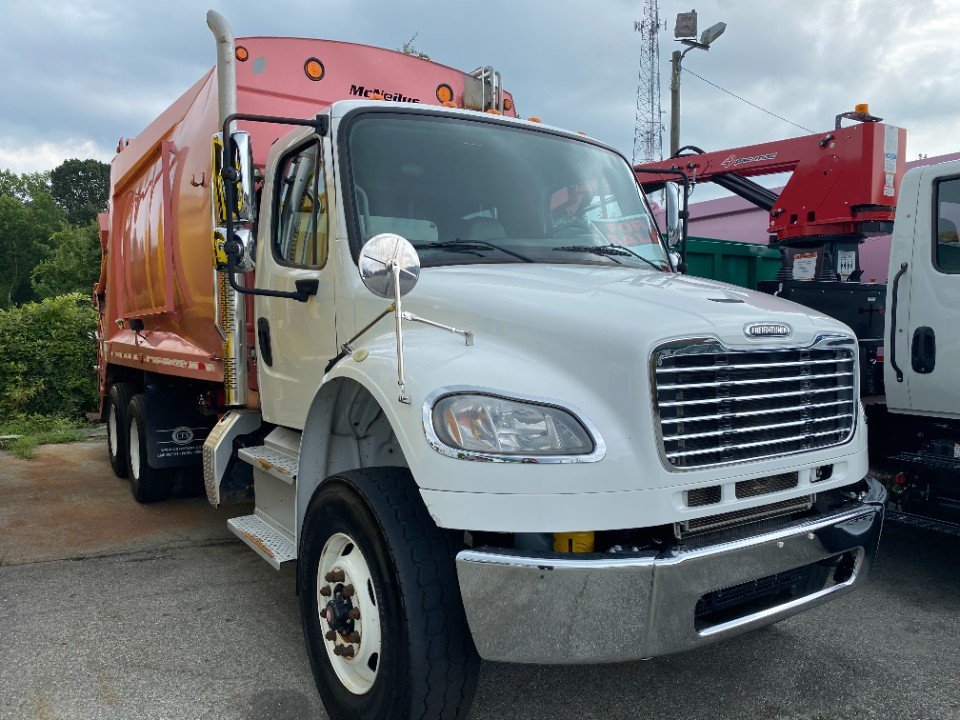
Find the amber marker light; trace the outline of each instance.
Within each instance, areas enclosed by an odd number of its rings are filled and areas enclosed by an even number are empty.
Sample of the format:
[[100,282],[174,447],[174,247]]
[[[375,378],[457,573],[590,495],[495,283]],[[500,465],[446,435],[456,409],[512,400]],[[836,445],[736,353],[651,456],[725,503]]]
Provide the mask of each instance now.
[[443,105],[454,100],[454,92],[451,86],[445,83],[437,86],[436,95],[437,100]]
[[505,98],[503,101],[503,107],[505,111],[512,111],[514,106],[513,101],[509,98]]
[[237,46],[235,49],[235,55],[236,59],[240,62],[246,62],[249,57],[249,51],[243,46]]
[[543,122],[542,121],[539,117],[533,116],[531,116],[527,118],[528,123],[529,122],[535,123],[539,124]]
[[319,59],[312,57],[307,59],[304,65],[304,70],[307,77],[313,81],[319,81],[325,76],[325,69],[323,64]]

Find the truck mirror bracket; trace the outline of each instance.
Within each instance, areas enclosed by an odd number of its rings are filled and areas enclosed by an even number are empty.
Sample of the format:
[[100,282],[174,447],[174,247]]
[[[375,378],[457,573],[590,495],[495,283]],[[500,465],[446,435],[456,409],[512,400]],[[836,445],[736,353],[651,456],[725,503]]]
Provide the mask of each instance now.
[[[241,294],[294,299],[299,302],[306,302],[319,290],[319,281],[315,279],[297,280],[295,291],[279,291],[244,287],[237,280],[237,273],[244,270],[240,262],[241,258],[235,253],[227,253],[227,261],[223,271],[227,276],[231,288]],[[230,138],[230,128],[233,123],[240,120],[254,122],[312,127],[319,136],[326,136],[329,131],[329,116],[321,114],[309,119],[239,113],[233,113],[224,119],[222,131],[224,138]],[[236,207],[236,180],[239,171],[235,164],[236,159],[233,152],[224,152],[223,157],[223,166],[220,170],[220,174],[224,181],[225,206],[227,210],[225,220],[226,229],[225,238],[235,238],[234,226],[235,220],[231,209]]]

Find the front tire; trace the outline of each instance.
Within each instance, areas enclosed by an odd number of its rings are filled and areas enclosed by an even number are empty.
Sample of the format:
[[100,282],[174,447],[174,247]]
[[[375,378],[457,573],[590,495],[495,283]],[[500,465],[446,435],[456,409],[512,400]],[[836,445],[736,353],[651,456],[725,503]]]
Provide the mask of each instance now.
[[131,396],[135,393],[133,384],[117,382],[111,385],[107,397],[105,412],[107,424],[107,437],[108,453],[111,467],[115,475],[120,478],[128,478],[129,470],[129,464],[127,438],[127,428],[128,422],[127,411]]
[[467,717],[476,688],[480,664],[462,607],[454,560],[458,545],[453,534],[437,528],[427,512],[408,470],[399,468],[378,468],[345,472],[327,479],[320,487],[305,516],[298,568],[301,614],[307,648],[318,690],[329,716],[349,720],[455,720]]
[[169,471],[155,469],[150,466],[146,435],[147,419],[146,397],[142,394],[137,394],[130,400],[127,413],[127,442],[131,489],[134,497],[140,503],[150,503],[168,498],[172,488],[172,478]]

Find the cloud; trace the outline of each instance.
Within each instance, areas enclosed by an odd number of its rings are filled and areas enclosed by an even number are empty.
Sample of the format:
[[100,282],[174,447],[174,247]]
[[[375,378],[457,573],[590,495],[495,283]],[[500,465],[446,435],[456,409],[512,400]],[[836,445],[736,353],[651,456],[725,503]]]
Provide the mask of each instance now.
[[[960,150],[960,94],[953,89],[960,72],[960,53],[953,52],[953,29],[960,26],[960,5],[954,0],[914,3],[897,0],[756,0],[734,4],[724,0],[698,0],[696,4],[702,28],[722,19],[729,27],[709,52],[691,51],[684,66],[745,98],[806,127],[818,130],[832,128],[834,115],[865,101],[890,123],[908,128],[908,158]],[[330,38],[395,48],[418,31],[417,46],[439,62],[466,69],[493,63],[501,72],[523,115],[540,115],[545,122],[583,131],[632,155],[640,40],[632,25],[643,9],[639,0],[608,0],[586,5],[579,0],[490,0],[481,8],[464,0],[347,0],[319,3],[308,0],[268,3],[251,0],[209,0],[232,23],[237,35],[294,35]],[[57,164],[56,149],[68,154],[90,142],[91,153],[112,150],[120,136],[135,136],[213,64],[213,42],[204,20],[207,3],[185,0],[152,3],[123,0],[5,0],[0,33],[0,168],[48,169]],[[682,141],[711,150],[802,134],[798,129],[748,106],[687,74],[682,83]],[[669,120],[668,76],[674,11],[688,7],[661,1],[661,14],[670,29],[660,37],[664,122]]]
[[107,162],[112,158],[114,152],[101,147],[91,140],[57,142],[43,141],[29,145],[9,145],[0,141],[0,168],[17,173],[51,170],[66,159],[75,158],[85,159],[92,158]]

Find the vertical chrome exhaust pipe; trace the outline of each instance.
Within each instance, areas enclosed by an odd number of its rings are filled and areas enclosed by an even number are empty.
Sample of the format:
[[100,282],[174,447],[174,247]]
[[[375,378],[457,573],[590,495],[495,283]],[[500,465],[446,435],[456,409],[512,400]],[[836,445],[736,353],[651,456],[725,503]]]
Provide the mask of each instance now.
[[[246,305],[244,297],[230,286],[226,273],[214,270],[216,325],[223,339],[222,356],[226,407],[241,407],[247,404],[248,383],[246,329]],[[234,35],[227,20],[215,10],[208,10],[207,23],[216,40],[219,126],[222,127],[226,118],[237,112],[236,69]],[[230,152],[230,138],[223,138],[224,152]],[[237,282],[244,282],[242,274]],[[215,196],[211,193],[212,203]],[[217,217],[214,211],[212,217]]]

